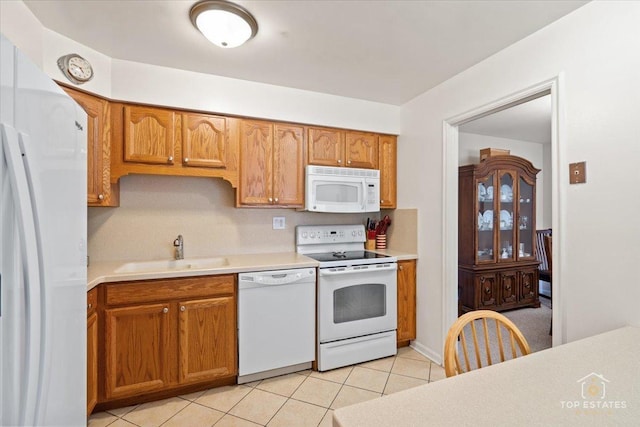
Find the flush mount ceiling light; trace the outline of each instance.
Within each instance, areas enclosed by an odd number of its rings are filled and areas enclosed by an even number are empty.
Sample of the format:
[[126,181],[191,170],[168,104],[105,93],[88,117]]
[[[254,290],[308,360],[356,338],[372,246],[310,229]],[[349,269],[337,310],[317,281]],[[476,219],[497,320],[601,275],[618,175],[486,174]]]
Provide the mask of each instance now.
[[206,0],[198,3],[193,6],[190,11],[190,18],[194,26],[210,41],[216,45],[225,48],[233,48],[241,45],[256,35],[258,28],[257,20],[245,9],[240,6],[230,2],[222,0]]

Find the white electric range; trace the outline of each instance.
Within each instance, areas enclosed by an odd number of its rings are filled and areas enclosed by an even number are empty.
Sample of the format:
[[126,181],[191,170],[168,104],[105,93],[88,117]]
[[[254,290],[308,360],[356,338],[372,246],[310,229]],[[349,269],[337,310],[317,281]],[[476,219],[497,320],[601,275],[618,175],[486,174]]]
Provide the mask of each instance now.
[[397,302],[397,258],[363,249],[366,238],[364,225],[322,225],[318,226],[297,226],[296,231],[296,251],[319,261],[317,310],[318,326],[318,370],[323,371],[389,356],[396,354]]

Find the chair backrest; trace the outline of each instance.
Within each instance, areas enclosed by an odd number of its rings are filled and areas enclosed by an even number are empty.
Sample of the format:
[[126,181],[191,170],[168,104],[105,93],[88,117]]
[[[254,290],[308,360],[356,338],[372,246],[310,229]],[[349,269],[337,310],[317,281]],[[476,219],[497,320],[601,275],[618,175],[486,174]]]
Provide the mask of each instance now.
[[550,235],[545,235],[544,238],[544,246],[546,254],[548,269],[551,273],[552,269],[552,236]]
[[536,230],[536,259],[540,262],[539,267],[540,270],[550,270],[550,267],[548,261],[549,258],[546,252],[544,242],[544,236],[552,236],[552,229],[544,229],[542,230]]
[[[478,368],[491,365],[495,362],[503,362],[508,359],[513,359],[530,353],[530,348],[526,340],[515,324],[503,315],[497,312],[489,310],[478,310],[469,312],[460,317],[451,327],[446,338],[444,352],[445,372],[448,377],[463,373]],[[509,345],[510,353],[505,352],[505,342]],[[482,340],[478,336],[478,329],[482,329]]]

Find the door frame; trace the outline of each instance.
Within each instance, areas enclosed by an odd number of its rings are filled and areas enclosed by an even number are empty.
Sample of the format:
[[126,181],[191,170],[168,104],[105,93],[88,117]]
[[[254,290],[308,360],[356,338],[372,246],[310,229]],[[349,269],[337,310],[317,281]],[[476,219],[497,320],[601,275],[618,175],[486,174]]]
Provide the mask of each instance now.
[[458,178],[459,126],[471,121],[537,98],[549,94],[551,98],[552,109],[551,144],[551,179],[552,227],[554,235],[552,259],[554,283],[552,290],[553,347],[566,342],[566,332],[564,302],[564,295],[560,285],[563,281],[562,256],[565,238],[564,234],[566,219],[565,214],[566,186],[561,186],[560,182],[567,182],[569,176],[568,169],[559,167],[566,164],[566,148],[564,75],[560,72],[557,76],[468,111],[451,117],[443,121],[443,176],[444,188],[442,201],[444,209],[442,223],[443,263],[444,278],[443,282],[442,321],[442,335],[443,343],[449,329],[458,317]]

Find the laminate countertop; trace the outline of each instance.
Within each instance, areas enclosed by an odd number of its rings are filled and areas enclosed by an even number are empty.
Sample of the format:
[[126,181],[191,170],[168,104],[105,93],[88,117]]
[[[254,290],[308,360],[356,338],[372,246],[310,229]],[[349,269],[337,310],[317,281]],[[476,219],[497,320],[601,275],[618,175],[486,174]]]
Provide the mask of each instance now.
[[[190,258],[176,262],[170,259],[145,261],[117,261],[92,263],[87,270],[88,283],[87,290],[91,290],[99,284],[126,281],[198,276],[287,269],[310,267],[314,268],[319,265],[318,261],[295,252],[283,252],[279,253],[266,253],[231,255],[225,255],[213,258]],[[416,259],[418,255],[390,250],[379,250],[378,252],[397,257],[398,260]]]
[[566,344],[436,382],[335,410],[333,421],[334,427],[461,426],[640,426],[640,327],[627,326],[622,328]]

